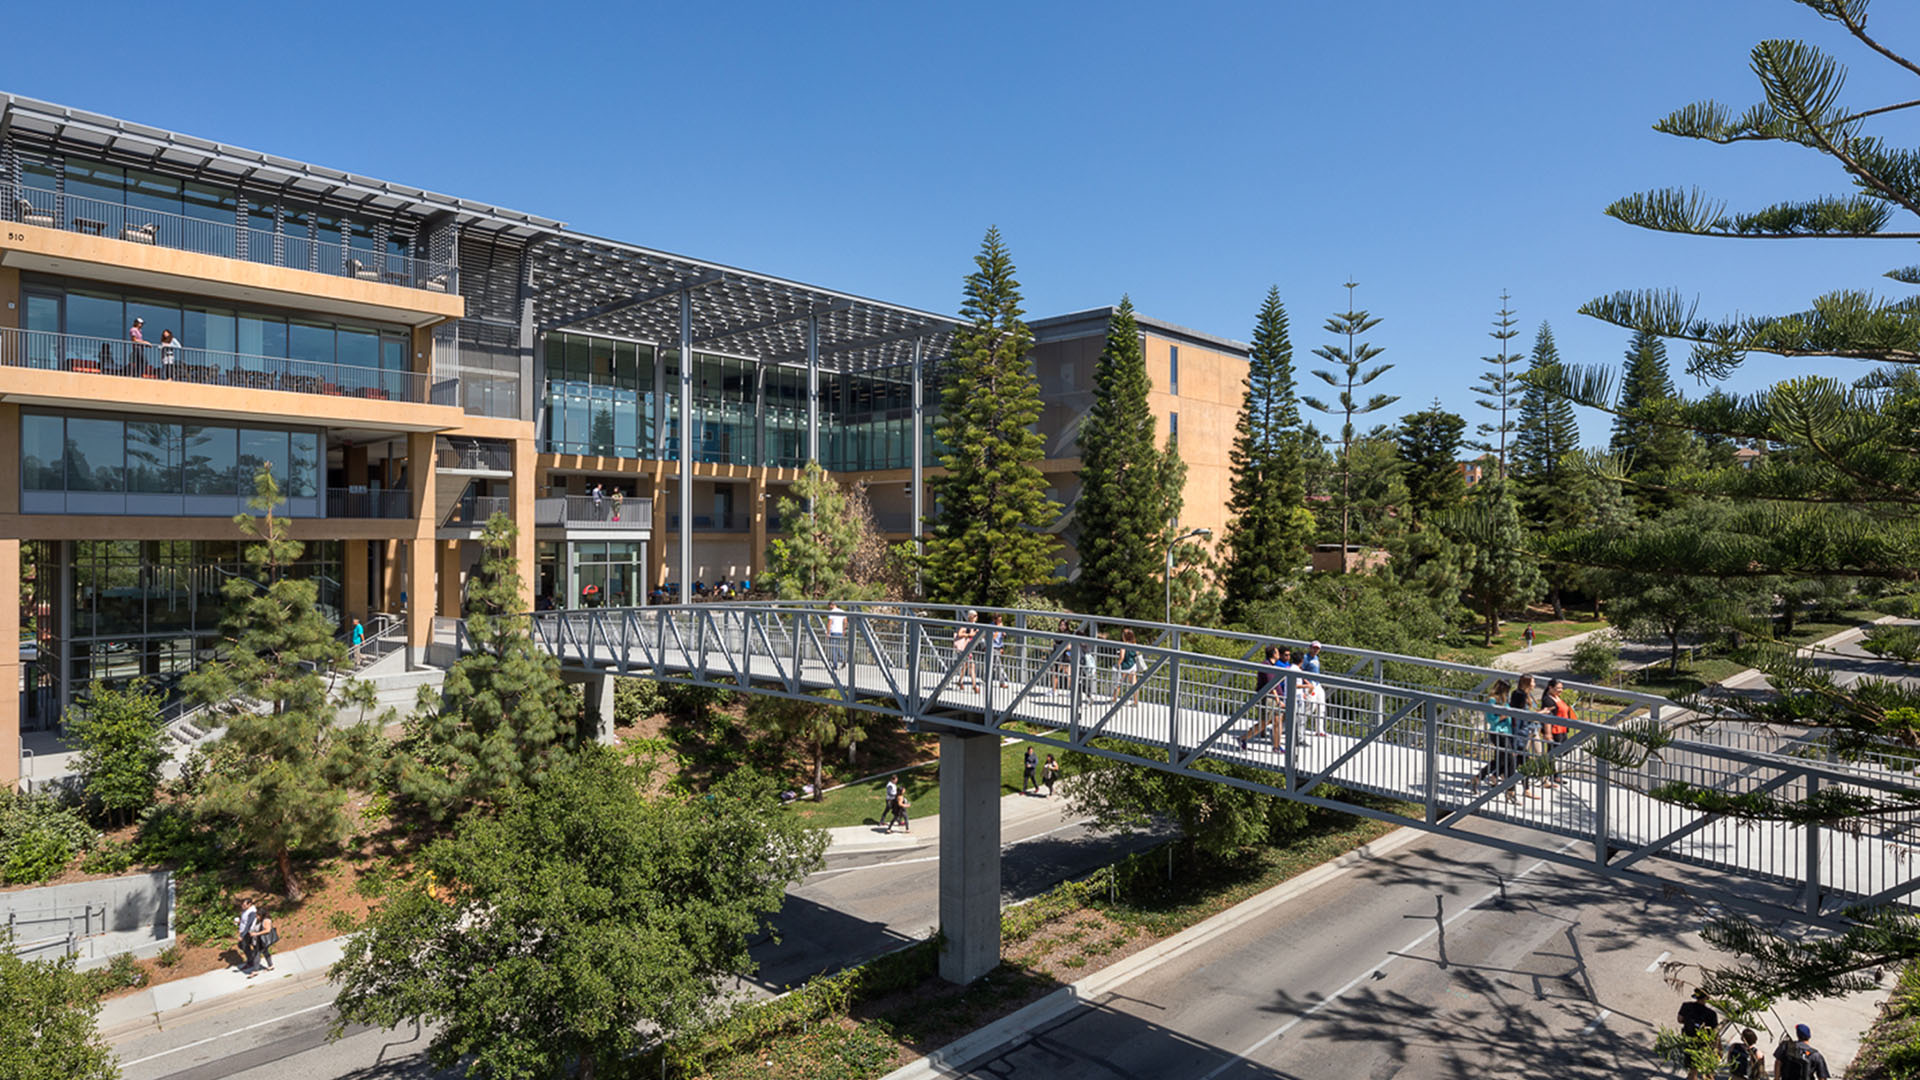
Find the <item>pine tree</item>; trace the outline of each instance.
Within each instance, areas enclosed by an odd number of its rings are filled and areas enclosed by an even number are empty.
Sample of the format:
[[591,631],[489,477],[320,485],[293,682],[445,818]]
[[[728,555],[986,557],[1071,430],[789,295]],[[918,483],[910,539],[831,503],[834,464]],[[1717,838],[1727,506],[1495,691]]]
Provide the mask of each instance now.
[[1124,297],[1110,318],[1105,346],[1095,366],[1093,404],[1079,432],[1081,490],[1077,506],[1080,564],[1076,591],[1080,610],[1095,614],[1148,621],[1160,618],[1163,602],[1160,585],[1169,522],[1160,453],[1155,443],[1155,418],[1147,400],[1150,387],[1140,333],[1129,298]]
[[1230,457],[1233,470],[1229,506],[1232,516],[1225,539],[1228,557],[1224,573],[1225,610],[1229,617],[1239,621],[1250,605],[1274,598],[1300,566],[1314,530],[1313,516],[1306,508],[1306,465],[1287,317],[1276,285],[1270,288],[1256,321],[1242,405]]
[[1498,355],[1481,358],[1493,369],[1483,372],[1472,388],[1478,405],[1498,416],[1497,422],[1484,422],[1476,426],[1476,433],[1490,438],[1469,442],[1464,445],[1496,455],[1496,474],[1503,477],[1508,473],[1508,438],[1515,430],[1514,409],[1521,390],[1520,380],[1512,365],[1520,358],[1510,350],[1511,340],[1518,334],[1508,293],[1502,291],[1502,304],[1489,335],[1500,343]]
[[483,557],[469,585],[466,627],[475,647],[451,666],[440,688],[424,687],[396,762],[396,789],[437,821],[448,821],[474,806],[498,807],[513,793],[565,762],[583,741],[579,705],[560,678],[558,660],[533,642],[529,620],[521,607],[522,585],[515,557],[517,528],[507,515],[496,513],[485,524],[480,539]]
[[1316,411],[1343,417],[1338,467],[1341,475],[1341,572],[1346,573],[1351,535],[1352,499],[1352,470],[1351,452],[1355,438],[1354,417],[1379,411],[1398,400],[1398,395],[1374,394],[1362,403],[1355,393],[1395,366],[1391,364],[1366,365],[1385,351],[1357,339],[1378,325],[1381,320],[1353,307],[1353,293],[1358,283],[1350,281],[1343,286],[1349,291],[1348,311],[1331,316],[1322,329],[1346,340],[1344,346],[1337,344],[1315,348],[1314,354],[1338,366],[1337,372],[1317,368],[1311,373],[1339,392],[1334,405],[1312,397],[1302,397],[1302,402]]
[[1444,410],[1437,398],[1430,408],[1403,417],[1394,436],[1414,522],[1422,524],[1433,522],[1441,515],[1458,509],[1467,489],[1459,458],[1466,426],[1464,418]]
[[1496,475],[1479,483],[1470,495],[1466,526],[1459,530],[1472,547],[1465,563],[1467,587],[1484,622],[1483,646],[1491,647],[1499,626],[1500,612],[1532,602],[1545,586],[1535,557],[1527,553],[1527,536],[1510,482]]
[[1542,321],[1530,356],[1525,388],[1521,396],[1513,448],[1513,472],[1528,486],[1551,486],[1565,473],[1565,456],[1579,448],[1579,429],[1573,403],[1564,397],[1549,392],[1543,382],[1549,373],[1558,369],[1561,363],[1550,326]]
[[[1685,469],[1672,493],[1706,498],[1717,514],[1711,530],[1688,524],[1689,505],[1650,528],[1588,530],[1554,538],[1551,552],[1573,562],[1645,574],[1709,579],[1724,590],[1782,575],[1804,578],[1857,576],[1912,582],[1920,571],[1920,461],[1912,434],[1920,423],[1920,328],[1912,298],[1886,300],[1860,289],[1817,296],[1802,312],[1705,318],[1676,290],[1621,291],[1586,303],[1582,312],[1628,330],[1690,345],[1689,374],[1723,381],[1753,353],[1790,358],[1805,374],[1743,398],[1721,393],[1641,411],[1619,407],[1610,372],[1592,368],[1561,372],[1552,388],[1581,404],[1614,411],[1631,423],[1660,419],[1680,430],[1776,447],[1751,468]],[[1844,194],[1793,199],[1741,212],[1696,189],[1669,188],[1616,199],[1606,213],[1639,228],[1711,238],[1912,238],[1911,216],[1920,216],[1920,178],[1913,148],[1869,132],[1891,114],[1915,108],[1907,92],[1885,105],[1840,101],[1848,69],[1824,51],[1799,40],[1760,41],[1749,56],[1763,99],[1742,111],[1712,100],[1688,104],[1654,125],[1663,133],[1713,144],[1773,142],[1830,157],[1849,188]],[[1879,971],[1920,959],[1920,924],[1906,910],[1888,907],[1839,912],[1850,923],[1840,934],[1783,934],[1777,926],[1730,915],[1710,921],[1702,937],[1739,959],[1705,972],[1702,989],[1756,1012],[1781,997],[1799,1000],[1872,987]],[[1794,729],[1842,758],[1893,742],[1895,754],[1920,743],[1920,691],[1898,680],[1842,681],[1781,645],[1749,653],[1775,693],[1727,698],[1716,710],[1721,717]],[[1675,781],[1661,785],[1657,796],[1705,813],[1813,825],[1877,837],[1920,808],[1920,789],[1823,787],[1818,795],[1737,793]],[[1905,77],[1920,69],[1868,31],[1868,0],[1799,0]],[[1653,752],[1671,732],[1652,725],[1606,758],[1619,764]],[[1886,275],[1907,285],[1920,284],[1920,267],[1908,266]],[[1854,380],[1859,362],[1896,365]],[[1819,358],[1839,359],[1838,376],[1820,373]]]
[[931,601],[1012,607],[1027,589],[1051,580],[1057,566],[1057,540],[1044,530],[1058,518],[1059,507],[1046,496],[1046,481],[1036,463],[1044,457],[1044,442],[1033,426],[1042,412],[1038,384],[1027,359],[1033,336],[1021,317],[1019,288],[1008,252],[996,227],[989,230],[966,283],[961,315],[965,322],[954,334],[936,436],[947,449],[942,458],[946,473],[932,480],[937,509],[925,556],[925,586]]
[[781,499],[777,505],[783,522],[787,523],[788,536],[770,541],[765,574],[782,598],[824,600],[868,600],[880,598],[885,589],[869,576],[888,572],[883,560],[876,566],[870,508],[853,505],[857,501],[816,462],[809,462],[791,489],[791,497]]
[[1626,460],[1632,468],[1639,469],[1643,466],[1655,440],[1653,425],[1644,415],[1658,403],[1674,399],[1675,391],[1669,372],[1665,341],[1647,330],[1637,330],[1627,350],[1609,449],[1612,453]]
[[337,724],[338,707],[353,700],[364,706],[371,698],[362,687],[337,695],[329,675],[347,661],[347,646],[335,636],[336,626],[317,605],[317,582],[287,576],[305,547],[290,537],[287,519],[274,513],[283,500],[268,463],[255,476],[254,514],[239,514],[233,519],[250,542],[243,553],[254,579],[236,578],[226,583],[228,650],[224,658],[200,667],[182,681],[183,692],[221,718],[226,730],[215,746],[195,806],[198,813],[231,821],[250,848],[273,859],[290,902],[304,896],[293,866],[293,852],[339,840],[350,823],[344,807],[351,789],[364,785],[379,731],[364,719],[350,727]]

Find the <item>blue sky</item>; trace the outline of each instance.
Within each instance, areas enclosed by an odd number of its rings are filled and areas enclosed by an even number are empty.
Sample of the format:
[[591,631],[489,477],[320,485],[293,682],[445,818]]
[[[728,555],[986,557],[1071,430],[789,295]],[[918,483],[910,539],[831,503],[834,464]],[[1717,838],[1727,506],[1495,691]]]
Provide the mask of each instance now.
[[[1653,134],[1653,120],[1702,96],[1744,106],[1757,98],[1746,53],[1762,37],[1802,37],[1830,47],[1855,70],[1845,101],[1866,106],[1914,97],[1912,82],[1788,0],[1672,0],[1421,2],[806,4],[375,5],[279,6],[28,5],[8,15],[10,50],[0,89],[561,219],[581,230],[949,313],[984,230],[997,224],[1009,240],[1034,317],[1111,303],[1126,291],[1145,314],[1244,340],[1266,288],[1277,284],[1290,314],[1302,379],[1352,276],[1360,305],[1385,319],[1371,338],[1397,366],[1376,385],[1417,409],[1435,398],[1478,421],[1470,392],[1502,289],[1511,291],[1526,345],[1546,319],[1570,361],[1617,363],[1627,334],[1575,314],[1582,301],[1624,287],[1680,287],[1713,313],[1788,311],[1835,287],[1901,291],[1880,273],[1920,259],[1896,243],[1719,241],[1647,234],[1601,215],[1612,197],[1667,184],[1698,184],[1739,208],[1842,189],[1837,170],[1810,152],[1770,146],[1712,147]],[[1872,27],[1889,44],[1920,54],[1920,10],[1881,0]],[[1748,388],[1800,369],[1756,361],[1733,385]],[[1904,120],[1880,130],[1910,145],[1918,133]],[[1604,438],[1605,418],[1586,417],[1587,437]]]

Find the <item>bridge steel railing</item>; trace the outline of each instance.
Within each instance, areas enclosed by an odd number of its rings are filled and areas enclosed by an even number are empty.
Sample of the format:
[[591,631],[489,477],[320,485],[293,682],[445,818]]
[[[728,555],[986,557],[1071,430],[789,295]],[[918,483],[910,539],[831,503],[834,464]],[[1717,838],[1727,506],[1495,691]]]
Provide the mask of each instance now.
[[[1663,784],[1682,782],[1732,795],[1797,799],[1835,788],[1892,804],[1914,804],[1913,763],[1894,753],[1868,761],[1835,761],[1804,734],[1760,736],[1704,723],[1698,739],[1671,700],[1602,686],[1567,683],[1581,714],[1530,768],[1476,782],[1492,755],[1487,721],[1511,711],[1486,699],[1488,686],[1512,673],[1462,664],[1337,647],[1324,650],[1322,675],[1288,671],[1276,693],[1259,694],[1264,647],[1302,642],[1212,630],[1013,609],[964,609],[939,605],[846,604],[841,612],[795,601],[714,603],[536,612],[533,634],[566,668],[796,698],[832,693],[848,708],[895,716],[930,730],[1000,734],[1411,826],[1606,874],[1665,884],[1649,859],[1678,860],[1777,888],[1727,890],[1735,907],[1789,909],[1806,922],[1838,922],[1851,904],[1913,904],[1920,883],[1915,814],[1904,810],[1813,825],[1730,817],[1655,796]],[[1620,725],[1665,723],[1674,740],[1650,754],[1631,752]],[[1322,784],[1411,803],[1408,811],[1329,799]],[[1266,735],[1243,747],[1240,737],[1270,716],[1281,730],[1282,753]],[[1116,669],[1123,647],[1141,657],[1137,673]],[[467,649],[463,625],[456,624],[457,647]],[[1136,644],[1114,640],[1131,630]]]

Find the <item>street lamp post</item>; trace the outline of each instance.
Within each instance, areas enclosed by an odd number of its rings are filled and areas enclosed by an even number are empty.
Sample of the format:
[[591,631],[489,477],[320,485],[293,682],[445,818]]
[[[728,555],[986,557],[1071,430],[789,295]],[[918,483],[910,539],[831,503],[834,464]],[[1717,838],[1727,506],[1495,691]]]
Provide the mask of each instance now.
[[1212,532],[1210,528],[1200,527],[1191,530],[1170,540],[1166,546],[1165,559],[1165,610],[1164,619],[1167,624],[1171,624],[1171,577],[1173,566],[1173,553],[1176,546],[1182,541],[1197,537],[1211,540]]

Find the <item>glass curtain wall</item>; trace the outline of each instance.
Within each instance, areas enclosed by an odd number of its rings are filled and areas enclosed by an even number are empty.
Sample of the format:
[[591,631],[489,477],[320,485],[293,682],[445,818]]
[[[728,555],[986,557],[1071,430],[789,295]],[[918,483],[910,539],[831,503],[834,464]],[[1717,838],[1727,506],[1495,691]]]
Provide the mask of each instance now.
[[549,333],[545,343],[545,448],[548,452],[636,458],[652,457],[654,433],[654,349],[651,345],[578,334]]
[[29,412],[21,415],[22,511],[28,513],[93,513],[182,516],[230,515],[245,510],[259,466],[269,466],[287,501],[280,512],[299,517],[319,516],[323,509],[319,488],[323,454],[320,432]]

